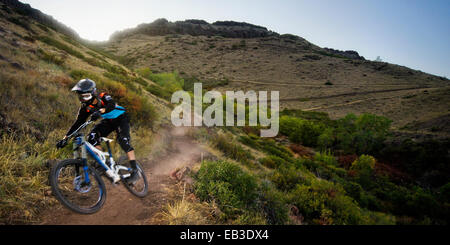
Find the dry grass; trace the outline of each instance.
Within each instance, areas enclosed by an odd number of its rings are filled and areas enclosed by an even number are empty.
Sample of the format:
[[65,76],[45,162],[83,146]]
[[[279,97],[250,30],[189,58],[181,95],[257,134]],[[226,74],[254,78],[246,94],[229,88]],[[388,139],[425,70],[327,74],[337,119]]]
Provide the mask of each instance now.
[[168,188],[169,200],[173,200],[168,204],[161,211],[154,216],[156,223],[168,225],[209,225],[218,223],[217,217],[221,215],[221,212],[215,203],[200,202],[193,193],[192,193],[184,182],[179,182],[179,183]]
[[184,200],[174,202],[173,204],[168,204],[166,208],[162,213],[163,220],[164,220],[170,225],[203,225],[208,224],[207,219],[205,218],[194,204]]
[[3,135],[0,141],[0,223],[6,224],[29,223],[37,222],[39,213],[42,208],[55,202],[49,195],[50,188],[47,183],[48,177],[48,172],[47,161],[53,159],[68,157],[68,151],[57,151],[53,145],[61,131],[56,131],[49,135],[46,141],[42,142],[37,142],[33,137],[27,136],[16,137],[16,135]]

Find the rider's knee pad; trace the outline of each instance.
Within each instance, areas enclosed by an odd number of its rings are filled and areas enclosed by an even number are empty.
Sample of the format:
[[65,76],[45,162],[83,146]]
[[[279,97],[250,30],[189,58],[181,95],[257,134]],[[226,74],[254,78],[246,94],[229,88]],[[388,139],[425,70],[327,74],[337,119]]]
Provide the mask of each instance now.
[[91,132],[87,137],[87,141],[94,146],[96,146],[100,144],[100,138],[97,132]]
[[120,137],[119,135],[118,140],[119,144],[123,150],[127,153],[134,150],[135,149],[131,146],[130,142],[130,138],[125,136],[126,137]]

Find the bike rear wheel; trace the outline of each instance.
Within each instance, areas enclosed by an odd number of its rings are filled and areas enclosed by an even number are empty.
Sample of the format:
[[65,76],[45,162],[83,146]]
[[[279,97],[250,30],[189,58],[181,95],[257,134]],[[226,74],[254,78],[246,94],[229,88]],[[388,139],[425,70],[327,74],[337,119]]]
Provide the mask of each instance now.
[[[137,168],[138,172],[138,176],[137,180],[133,183],[129,183],[127,179],[123,179],[122,182],[129,192],[138,197],[143,198],[147,196],[148,194],[148,181],[145,173],[142,166],[139,162],[140,161],[136,161]],[[123,164],[124,163],[126,158],[122,156],[119,160],[120,165],[123,165],[129,167],[129,163]]]
[[81,160],[73,159],[67,159],[69,160],[64,160],[56,164],[52,169],[50,173],[50,182],[52,189],[52,191],[56,198],[64,205],[71,210],[81,214],[91,214],[100,210],[106,200],[106,190],[104,182],[95,170],[90,166],[85,169]]

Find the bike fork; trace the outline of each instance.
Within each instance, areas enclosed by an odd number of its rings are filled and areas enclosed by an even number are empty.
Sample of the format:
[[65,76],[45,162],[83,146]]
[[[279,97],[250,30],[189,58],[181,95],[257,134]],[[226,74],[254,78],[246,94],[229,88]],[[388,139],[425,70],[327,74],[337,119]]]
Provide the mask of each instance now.
[[84,139],[83,137],[81,144],[82,142],[81,153],[81,158],[82,160],[84,173],[85,177],[85,181],[86,183],[90,183],[89,174],[88,172],[89,170],[87,162],[87,157],[86,146],[84,144]]

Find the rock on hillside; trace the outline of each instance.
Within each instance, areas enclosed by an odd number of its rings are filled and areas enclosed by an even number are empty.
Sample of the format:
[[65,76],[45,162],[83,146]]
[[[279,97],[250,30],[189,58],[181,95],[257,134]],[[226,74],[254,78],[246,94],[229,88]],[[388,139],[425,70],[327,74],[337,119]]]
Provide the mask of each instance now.
[[121,31],[115,33],[111,36],[111,40],[119,40],[130,35],[137,34],[143,34],[153,36],[159,36],[172,34],[176,34],[198,36],[202,35],[205,36],[219,36],[231,38],[251,38],[272,36],[276,36],[280,35],[267,29],[267,28],[242,22],[226,21],[218,21],[211,24],[203,20],[191,20],[171,22],[165,19],[158,19],[152,23],[146,24],[142,24],[134,28]]
[[330,53],[335,55],[342,56],[346,58],[353,59],[361,60],[365,60],[366,59],[362,56],[360,56],[358,52],[351,50],[344,51],[332,49],[333,48],[325,48],[323,49]]

